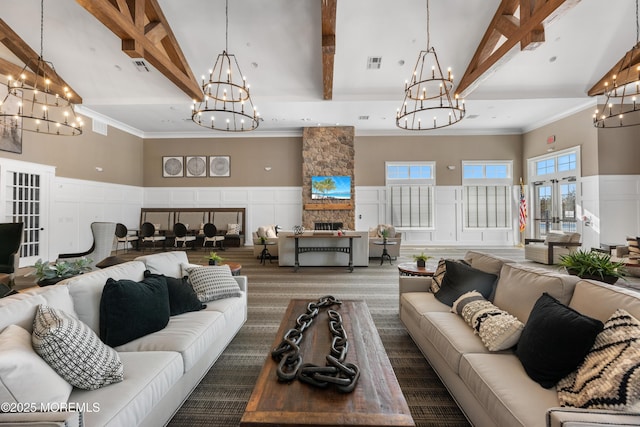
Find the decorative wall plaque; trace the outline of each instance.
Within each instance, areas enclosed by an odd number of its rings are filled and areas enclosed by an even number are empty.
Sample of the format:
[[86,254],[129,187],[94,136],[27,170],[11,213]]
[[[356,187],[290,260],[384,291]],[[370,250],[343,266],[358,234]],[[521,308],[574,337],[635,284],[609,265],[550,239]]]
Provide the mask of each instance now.
[[185,163],[186,169],[186,177],[206,177],[207,164],[206,160],[206,156],[188,156]]
[[184,170],[183,157],[168,156],[163,158],[163,177],[182,177],[184,174]]
[[230,156],[209,156],[209,177],[226,177],[230,176]]

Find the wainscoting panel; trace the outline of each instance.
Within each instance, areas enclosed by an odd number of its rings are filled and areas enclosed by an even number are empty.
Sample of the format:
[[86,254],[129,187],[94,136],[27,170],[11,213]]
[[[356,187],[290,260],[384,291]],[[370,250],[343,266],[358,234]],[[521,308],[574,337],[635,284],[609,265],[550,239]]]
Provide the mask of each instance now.
[[604,175],[599,177],[600,222],[601,226],[600,235],[600,243],[625,243],[626,236],[640,236],[640,175]]

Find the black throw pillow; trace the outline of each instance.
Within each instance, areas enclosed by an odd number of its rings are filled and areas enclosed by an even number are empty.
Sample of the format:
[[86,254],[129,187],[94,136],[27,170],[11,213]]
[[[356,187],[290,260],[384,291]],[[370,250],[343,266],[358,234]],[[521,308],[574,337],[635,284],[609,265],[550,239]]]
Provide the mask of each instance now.
[[174,316],[182,313],[198,311],[207,307],[201,303],[191,285],[188,281],[188,277],[176,278],[151,273],[148,269],[144,272],[145,282],[147,278],[164,278],[167,284],[170,309],[170,316]]
[[529,377],[545,388],[554,387],[558,381],[576,369],[584,359],[594,343],[597,335],[602,331],[604,325],[601,321],[584,315],[563,304],[545,292],[534,305],[516,348],[516,353]]
[[164,328],[169,320],[169,301],[167,284],[163,278],[148,278],[141,282],[129,280],[116,280],[109,278],[104,286],[100,306],[100,337],[105,344],[115,347]]
[[484,272],[462,263],[451,260],[445,260],[446,266],[446,271],[439,290],[435,293],[435,297],[444,304],[451,306],[462,294],[472,291],[477,291],[487,300],[492,292],[497,279],[497,275]]

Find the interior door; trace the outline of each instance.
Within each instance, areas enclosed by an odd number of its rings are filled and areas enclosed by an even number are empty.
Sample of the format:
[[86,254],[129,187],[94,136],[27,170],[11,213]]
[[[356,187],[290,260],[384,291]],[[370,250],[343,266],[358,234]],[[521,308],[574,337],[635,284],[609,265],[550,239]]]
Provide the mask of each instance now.
[[535,237],[543,239],[550,231],[577,232],[576,209],[576,193],[577,187],[575,177],[570,177],[561,180],[553,179],[546,181],[534,182],[534,231]]
[[4,210],[4,220],[8,222],[20,222],[24,223],[23,240],[20,252],[20,266],[32,265],[39,259],[48,260],[48,235],[46,226],[48,219],[48,198],[49,174],[28,167],[22,168],[19,163],[6,165],[2,171]]

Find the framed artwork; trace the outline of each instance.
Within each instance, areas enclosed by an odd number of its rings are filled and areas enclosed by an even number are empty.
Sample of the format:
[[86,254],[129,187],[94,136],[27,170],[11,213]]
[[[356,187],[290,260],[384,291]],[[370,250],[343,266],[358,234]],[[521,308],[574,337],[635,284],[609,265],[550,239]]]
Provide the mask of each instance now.
[[209,156],[209,177],[230,177],[230,156]]
[[185,164],[187,177],[206,177],[207,163],[206,156],[187,156]]
[[[11,116],[0,118],[0,150],[21,154],[22,154],[22,119]],[[8,111],[18,111],[18,103],[21,98],[22,100],[22,91],[16,89],[16,96],[8,96],[3,106],[3,110]]]
[[163,158],[163,177],[182,177],[184,174],[184,166],[183,157],[167,156]]

